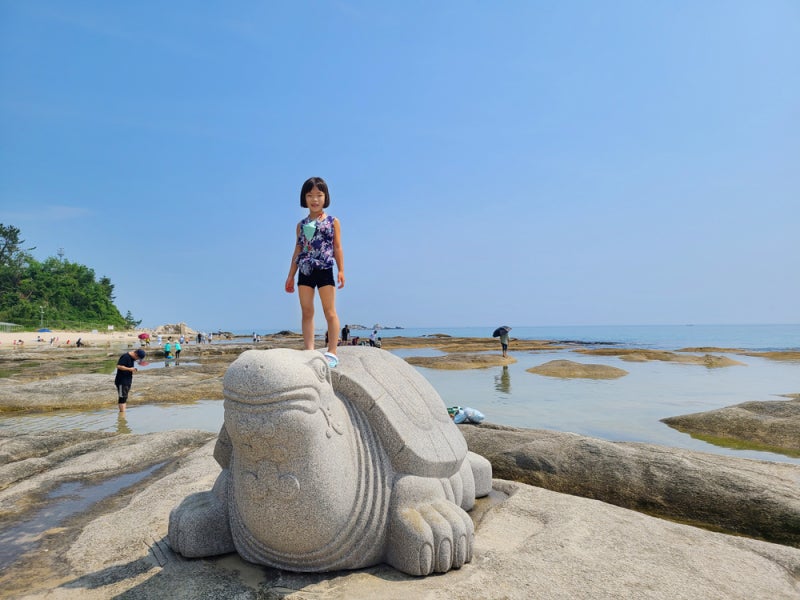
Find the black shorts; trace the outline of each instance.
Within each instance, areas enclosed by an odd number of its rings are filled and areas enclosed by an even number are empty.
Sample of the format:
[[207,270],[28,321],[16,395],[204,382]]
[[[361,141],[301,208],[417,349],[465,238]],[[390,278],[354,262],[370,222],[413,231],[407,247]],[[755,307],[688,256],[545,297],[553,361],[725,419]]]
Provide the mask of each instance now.
[[309,275],[305,275],[301,272],[298,279],[298,285],[308,286],[313,288],[315,287],[334,286],[335,282],[333,274],[333,268],[328,269],[314,269]]
[[131,386],[129,385],[117,385],[118,397],[118,404],[125,404],[127,401],[129,393]]

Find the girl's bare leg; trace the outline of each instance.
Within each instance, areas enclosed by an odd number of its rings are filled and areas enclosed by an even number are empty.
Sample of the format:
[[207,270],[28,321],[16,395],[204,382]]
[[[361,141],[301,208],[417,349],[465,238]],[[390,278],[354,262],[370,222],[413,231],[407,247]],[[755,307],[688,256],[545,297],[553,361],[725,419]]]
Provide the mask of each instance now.
[[304,348],[307,350],[314,350],[314,288],[300,284],[297,288],[301,307],[302,318],[302,330],[304,342]]
[[319,294],[328,327],[328,352],[335,355],[338,344],[339,326],[339,321],[335,306],[335,297],[336,287],[331,285],[319,288]]

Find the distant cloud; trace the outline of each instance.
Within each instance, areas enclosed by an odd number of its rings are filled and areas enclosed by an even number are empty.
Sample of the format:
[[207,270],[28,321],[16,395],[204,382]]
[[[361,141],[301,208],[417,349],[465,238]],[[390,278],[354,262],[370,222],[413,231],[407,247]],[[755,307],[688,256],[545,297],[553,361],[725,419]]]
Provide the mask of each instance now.
[[66,221],[83,218],[93,214],[91,210],[84,207],[80,207],[60,205],[47,205],[34,210],[14,211],[0,211],[0,222],[9,223],[29,221],[35,220],[40,221]]

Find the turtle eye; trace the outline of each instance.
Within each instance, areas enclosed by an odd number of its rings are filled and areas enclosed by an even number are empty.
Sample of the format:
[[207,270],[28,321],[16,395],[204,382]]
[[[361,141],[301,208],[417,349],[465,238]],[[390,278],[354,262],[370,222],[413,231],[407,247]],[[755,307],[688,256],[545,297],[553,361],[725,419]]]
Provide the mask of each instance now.
[[323,358],[314,359],[313,363],[312,368],[316,374],[321,383],[327,380],[327,366]]

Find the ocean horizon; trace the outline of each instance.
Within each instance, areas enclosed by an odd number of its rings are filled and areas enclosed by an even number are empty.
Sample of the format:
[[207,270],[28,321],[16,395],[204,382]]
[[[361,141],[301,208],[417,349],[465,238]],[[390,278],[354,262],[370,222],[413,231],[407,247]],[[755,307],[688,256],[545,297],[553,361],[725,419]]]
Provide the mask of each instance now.
[[[716,324],[656,325],[577,325],[555,326],[516,326],[512,323],[499,323],[493,326],[408,327],[379,329],[378,334],[381,338],[399,337],[423,337],[441,334],[456,337],[491,337],[495,328],[500,325],[511,325],[511,339],[544,340],[590,344],[612,344],[631,347],[673,350],[692,347],[712,347],[758,351],[800,350],[800,324]],[[247,336],[254,332],[263,335],[285,330],[299,332],[299,325],[294,328],[258,328],[231,331],[236,335]],[[368,337],[372,328],[350,330],[352,336]],[[314,331],[318,337],[324,337],[326,329],[318,328]]]

